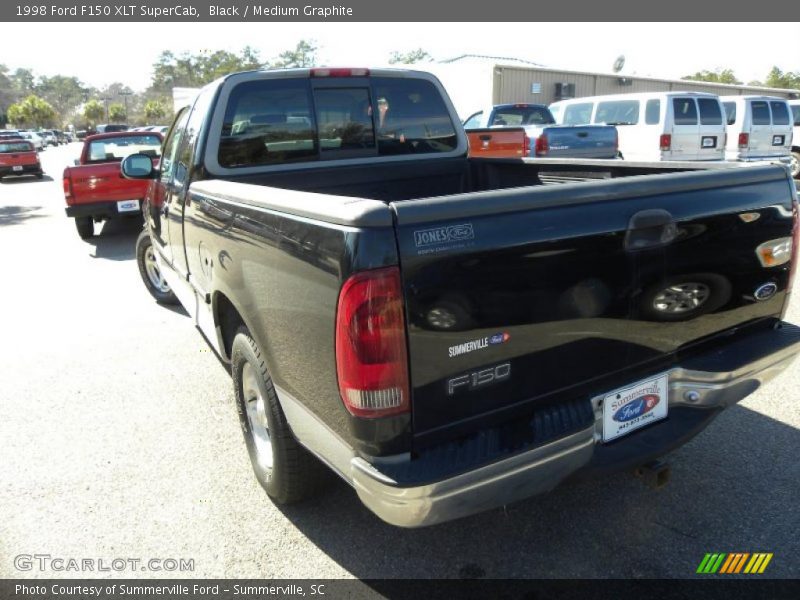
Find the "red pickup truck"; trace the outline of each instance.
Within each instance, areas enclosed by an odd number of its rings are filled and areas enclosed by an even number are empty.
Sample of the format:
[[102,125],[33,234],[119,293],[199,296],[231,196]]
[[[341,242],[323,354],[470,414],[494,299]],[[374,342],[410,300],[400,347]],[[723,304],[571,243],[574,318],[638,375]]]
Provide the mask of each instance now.
[[80,159],[76,160],[74,166],[65,168],[63,175],[63,187],[67,205],[66,210],[67,216],[75,219],[76,227],[81,238],[86,239],[94,235],[94,222],[121,216],[141,216],[141,201],[147,192],[148,182],[125,179],[121,176],[120,167],[121,160],[132,154],[145,154],[155,159],[160,158],[162,137],[158,132],[114,132],[90,136],[85,139]]
[[43,178],[43,173],[39,157],[32,143],[21,138],[17,139],[10,138],[0,140],[0,179],[6,176],[13,175],[34,175],[39,179]]

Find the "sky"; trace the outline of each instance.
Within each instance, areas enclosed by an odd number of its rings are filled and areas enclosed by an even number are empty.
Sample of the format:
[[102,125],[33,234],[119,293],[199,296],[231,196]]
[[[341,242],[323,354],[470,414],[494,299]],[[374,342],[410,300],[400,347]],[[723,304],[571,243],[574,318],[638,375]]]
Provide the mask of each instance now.
[[784,71],[800,71],[800,55],[795,44],[800,37],[800,23],[356,23],[185,23],[105,23],[101,24],[67,23],[17,23],[5,28],[0,39],[0,62],[12,70],[19,67],[31,68],[36,75],[75,75],[86,84],[102,87],[119,80],[139,92],[149,85],[153,63],[165,48],[177,53],[224,49],[237,52],[247,45],[256,48],[264,60],[273,58],[302,39],[314,39],[319,47],[320,65],[381,66],[387,62],[391,52],[423,48],[439,61],[466,53],[523,59],[554,68],[610,72],[615,59],[622,54],[626,59],[623,74],[676,78],[705,69],[731,68],[741,81],[763,80],[774,64]]

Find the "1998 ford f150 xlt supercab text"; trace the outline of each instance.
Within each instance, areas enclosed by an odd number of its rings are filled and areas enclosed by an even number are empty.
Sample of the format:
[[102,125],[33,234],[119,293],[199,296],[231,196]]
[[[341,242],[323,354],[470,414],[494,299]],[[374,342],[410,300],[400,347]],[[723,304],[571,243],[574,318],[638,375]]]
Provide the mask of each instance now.
[[[275,502],[294,502],[317,488],[322,462],[351,484],[364,504],[386,521],[405,527],[442,522],[549,490],[570,476],[644,465],[691,439],[724,409],[747,396],[786,367],[800,347],[800,329],[781,321],[789,298],[798,237],[796,191],[785,167],[772,165],[721,167],[586,161],[563,164],[532,159],[468,159],[466,135],[437,79],[413,70],[307,69],[236,73],[205,87],[191,106],[179,113],[166,139],[159,170],[143,155],[126,157],[122,169],[128,177],[154,180],[145,205],[146,230],[139,239],[137,254],[147,288],[163,303],[178,299],[231,370],[245,440],[257,478]],[[541,186],[540,172],[555,169],[581,171],[587,181]],[[372,108],[382,97],[392,109],[380,118]]]

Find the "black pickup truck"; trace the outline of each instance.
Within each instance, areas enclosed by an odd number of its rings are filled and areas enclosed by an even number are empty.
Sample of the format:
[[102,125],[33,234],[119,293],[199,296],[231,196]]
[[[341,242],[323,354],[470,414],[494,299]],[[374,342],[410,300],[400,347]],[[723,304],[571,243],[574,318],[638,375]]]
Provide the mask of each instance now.
[[[434,76],[412,70],[302,69],[236,73],[210,84],[177,117],[165,141],[159,170],[145,154],[126,157],[122,169],[127,177],[153,180],[145,205],[146,227],[138,242],[137,255],[145,284],[159,302],[181,302],[222,360],[229,362],[245,440],[257,478],[276,503],[295,502],[317,491],[327,466],[352,485],[363,503],[388,523],[410,527],[442,522],[550,490],[568,477],[643,466],[694,437],[727,407],[741,400],[784,369],[800,348],[800,329],[782,321],[790,294],[798,240],[797,190],[785,167],[551,161],[467,158],[467,137],[446,94]],[[572,173],[567,184],[543,185],[546,172]],[[382,97],[389,100],[390,113],[372,111]]]

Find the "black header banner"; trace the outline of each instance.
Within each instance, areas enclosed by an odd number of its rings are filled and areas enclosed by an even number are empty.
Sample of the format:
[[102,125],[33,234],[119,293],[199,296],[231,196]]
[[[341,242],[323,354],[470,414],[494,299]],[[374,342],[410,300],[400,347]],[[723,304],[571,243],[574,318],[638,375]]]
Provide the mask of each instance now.
[[[800,19],[800,4],[778,0],[761,0],[757,3],[732,3],[719,0],[671,0],[667,2],[644,2],[640,0],[606,0],[602,2],[562,3],[540,0],[521,2],[517,0],[463,0],[459,2],[440,0],[236,0],[221,0],[217,2],[206,0],[152,0],[145,2],[130,0],[5,0],[0,5],[0,20],[15,22],[106,22],[111,21],[128,22],[327,22],[501,22],[578,20],[599,22],[638,21],[672,21],[715,22],[720,21],[763,22],[774,21],[776,15],[780,15],[783,22]],[[677,34],[653,42],[663,44],[667,53],[671,43],[700,43],[680,39]],[[718,25],[709,34],[709,40],[725,38],[724,26]],[[580,43],[565,32],[565,42]],[[536,43],[533,31],[531,41]]]

